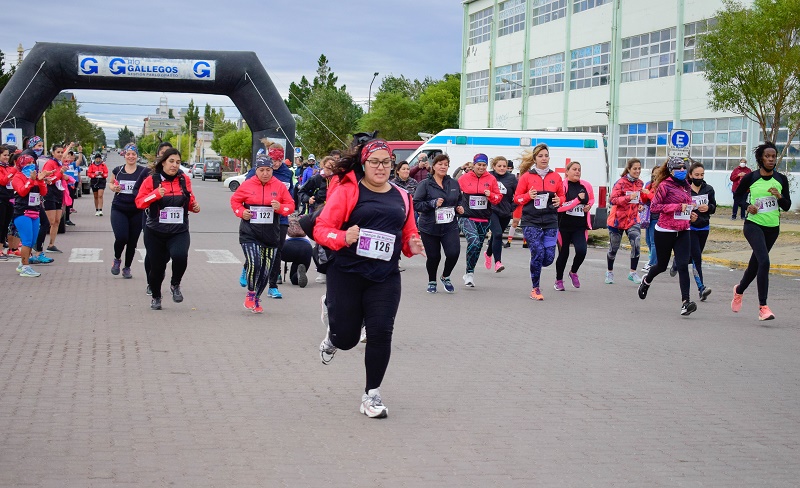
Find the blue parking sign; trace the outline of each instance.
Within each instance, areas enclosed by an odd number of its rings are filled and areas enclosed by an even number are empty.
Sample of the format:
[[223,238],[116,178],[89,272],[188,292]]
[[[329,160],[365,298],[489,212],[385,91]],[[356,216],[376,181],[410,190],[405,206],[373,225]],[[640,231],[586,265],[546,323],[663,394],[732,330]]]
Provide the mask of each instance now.
[[676,129],[671,132],[670,137],[671,146],[677,149],[682,149],[686,148],[690,145],[691,139],[689,132],[685,130]]

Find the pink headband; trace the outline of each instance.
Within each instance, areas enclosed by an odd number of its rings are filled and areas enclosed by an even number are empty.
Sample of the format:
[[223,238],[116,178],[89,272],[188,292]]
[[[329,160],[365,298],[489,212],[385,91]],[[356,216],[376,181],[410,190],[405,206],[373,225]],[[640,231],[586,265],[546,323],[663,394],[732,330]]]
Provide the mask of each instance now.
[[379,150],[385,150],[391,154],[391,150],[386,141],[380,139],[376,139],[367,143],[362,150],[361,155],[361,162],[364,163],[369,157],[373,153]]
[[268,151],[268,155],[270,159],[275,160],[283,160],[284,158],[284,151],[282,148],[276,147],[271,147]]

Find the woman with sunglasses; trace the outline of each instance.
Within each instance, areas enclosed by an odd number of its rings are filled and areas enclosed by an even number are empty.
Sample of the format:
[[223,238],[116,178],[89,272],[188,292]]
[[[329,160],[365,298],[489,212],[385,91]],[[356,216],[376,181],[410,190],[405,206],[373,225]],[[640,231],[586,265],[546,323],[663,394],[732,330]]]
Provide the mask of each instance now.
[[391,167],[391,150],[386,141],[379,139],[355,139],[349,152],[336,163],[327,202],[316,222],[312,236],[316,242],[334,251],[334,258],[327,268],[327,292],[321,299],[322,321],[329,328],[319,348],[322,362],[328,365],[337,349],[350,350],[360,342],[362,323],[365,327],[367,339],[365,355],[366,382],[359,411],[371,418],[387,417],[388,411],[382,401],[379,390],[389,362],[393,329],[401,294],[401,282],[398,264],[401,250],[408,257],[424,252],[413,216],[412,198],[403,190],[389,183]]
[[655,244],[657,255],[657,264],[650,269],[639,285],[638,292],[640,299],[644,300],[655,277],[668,269],[670,254],[674,253],[677,265],[682,303],[680,314],[686,316],[697,310],[696,303],[690,300],[690,281],[688,267],[691,256],[691,245],[690,226],[692,221],[697,219],[697,214],[692,212],[693,204],[690,185],[687,181],[687,166],[683,159],[673,157],[666,162],[659,174],[667,176],[659,185],[651,201],[651,210],[659,215],[658,221],[655,225]]

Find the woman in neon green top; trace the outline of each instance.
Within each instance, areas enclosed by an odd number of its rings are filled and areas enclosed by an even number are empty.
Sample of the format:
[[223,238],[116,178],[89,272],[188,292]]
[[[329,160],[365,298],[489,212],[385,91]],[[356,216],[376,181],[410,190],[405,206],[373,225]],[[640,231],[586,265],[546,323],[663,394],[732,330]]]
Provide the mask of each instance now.
[[746,175],[742,180],[733,199],[748,197],[747,218],[743,226],[743,233],[753,251],[747,268],[739,284],[734,287],[734,294],[731,306],[733,312],[740,312],[743,294],[748,286],[756,279],[760,307],[758,320],[770,320],[776,318],[767,305],[768,284],[770,263],[769,252],[779,235],[780,210],[788,211],[791,206],[789,183],[785,175],[774,170],[777,164],[777,148],[772,142],[765,142],[757,147],[754,151],[759,170]]

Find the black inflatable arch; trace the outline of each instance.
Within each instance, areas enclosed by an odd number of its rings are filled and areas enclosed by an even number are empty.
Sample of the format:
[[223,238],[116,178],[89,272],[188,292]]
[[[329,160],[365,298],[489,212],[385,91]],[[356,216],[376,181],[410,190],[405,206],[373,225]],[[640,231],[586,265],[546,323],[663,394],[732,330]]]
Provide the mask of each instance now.
[[295,135],[295,121],[260,61],[254,52],[181,50],[102,46],[50,43],[37,43],[17,69],[15,74],[0,95],[0,126],[21,128],[25,136],[33,136],[36,122],[56,96],[64,89],[86,89],[132,91],[178,92],[226,95],[232,100],[253,133],[253,160],[264,138],[281,138],[287,141],[286,154],[292,157]]

